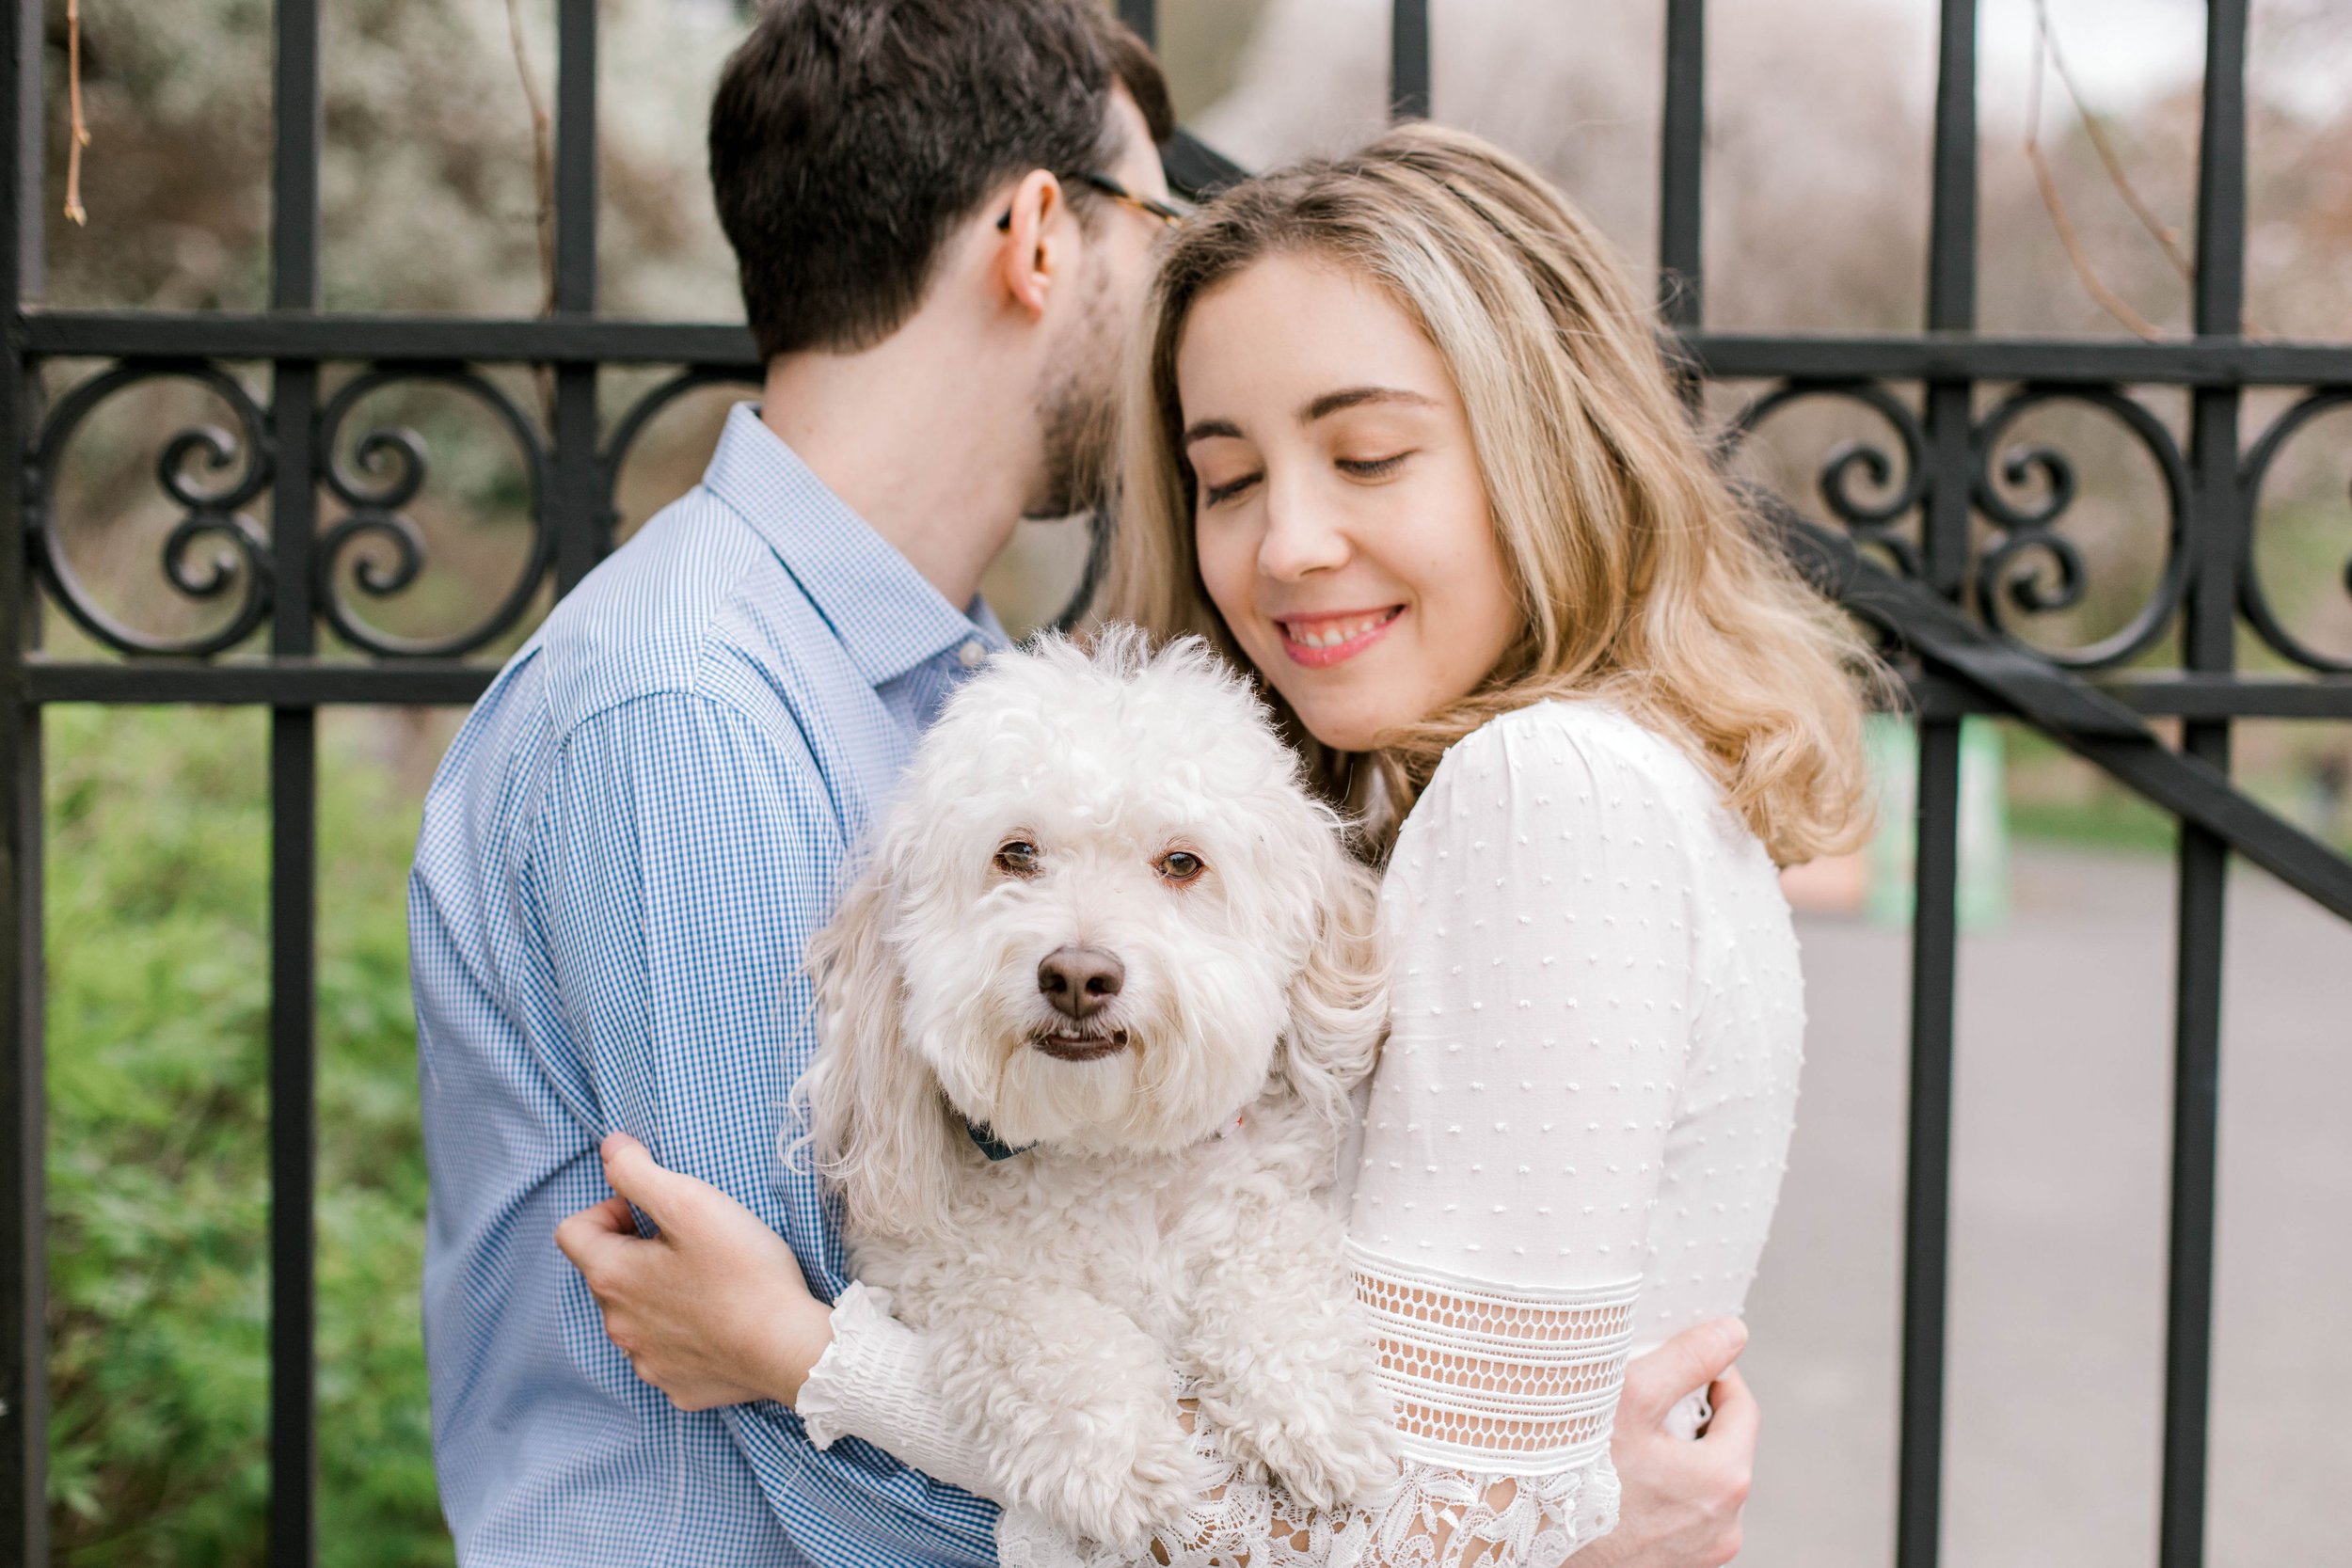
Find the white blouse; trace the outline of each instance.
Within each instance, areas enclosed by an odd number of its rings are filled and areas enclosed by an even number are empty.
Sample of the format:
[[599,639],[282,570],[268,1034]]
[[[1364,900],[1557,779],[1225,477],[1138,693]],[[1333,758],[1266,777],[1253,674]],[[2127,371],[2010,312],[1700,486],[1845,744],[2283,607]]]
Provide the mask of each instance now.
[[[1793,1121],[1804,1019],[1798,949],[1773,864],[1687,755],[1601,702],[1544,702],[1496,719],[1453,747],[1401,828],[1381,895],[1392,967],[1391,1037],[1360,1099],[1360,1142],[1343,1162],[1354,1279],[1380,1340],[1380,1378],[1395,1407],[1402,1461],[1396,1484],[1338,1514],[1313,1514],[1227,1465],[1188,1519],[1165,1530],[1150,1561],[1185,1568],[1442,1568],[1458,1562],[1552,1565],[1614,1526],[1617,1486],[1607,1450],[1626,1359],[1693,1323],[1740,1310],[1770,1225]],[[805,1383],[798,1408],[818,1447],[853,1433],[955,1485],[999,1496],[987,1453],[965,1451],[930,1389],[924,1340],[888,1317],[886,1297],[853,1286],[835,1307],[835,1340]],[[997,1532],[1004,1568],[1110,1568],[1116,1558],[1009,1510]],[[1705,1417],[1699,1390],[1676,1412],[1686,1436]],[[1214,1432],[1194,1433],[1201,1453],[1218,1458]]]

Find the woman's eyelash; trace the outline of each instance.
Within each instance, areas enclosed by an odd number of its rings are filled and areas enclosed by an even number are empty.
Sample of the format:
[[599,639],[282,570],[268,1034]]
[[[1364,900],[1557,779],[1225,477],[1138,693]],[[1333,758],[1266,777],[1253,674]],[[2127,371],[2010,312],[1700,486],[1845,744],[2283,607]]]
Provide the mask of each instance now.
[[[1336,459],[1335,464],[1343,471],[1356,478],[1378,478],[1392,472],[1414,452],[1409,450],[1390,456],[1376,459]],[[1263,475],[1250,473],[1216,486],[1203,486],[1202,504],[1211,508],[1241,493],[1259,480]]]
[[1220,485],[1205,487],[1203,493],[1203,504],[1209,506],[1216,505],[1239,493],[1256,481],[1260,476],[1252,472]]

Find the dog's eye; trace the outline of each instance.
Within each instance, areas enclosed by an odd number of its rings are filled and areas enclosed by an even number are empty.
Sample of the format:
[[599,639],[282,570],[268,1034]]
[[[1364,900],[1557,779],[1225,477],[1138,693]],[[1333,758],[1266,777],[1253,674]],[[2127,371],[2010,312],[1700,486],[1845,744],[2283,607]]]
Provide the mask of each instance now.
[[1000,846],[993,858],[995,869],[1008,875],[1025,878],[1036,875],[1040,869],[1038,848],[1025,840],[1010,840]]
[[1179,850],[1165,854],[1156,863],[1156,868],[1162,877],[1169,882],[1181,885],[1196,880],[1206,866],[1200,858],[1189,852]]

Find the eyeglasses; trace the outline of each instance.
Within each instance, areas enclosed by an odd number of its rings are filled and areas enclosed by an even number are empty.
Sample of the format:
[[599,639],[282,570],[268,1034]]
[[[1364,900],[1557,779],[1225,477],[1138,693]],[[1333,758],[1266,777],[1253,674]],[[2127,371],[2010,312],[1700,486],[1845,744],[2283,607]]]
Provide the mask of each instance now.
[[[1178,226],[1189,215],[1186,209],[1168,202],[1136,195],[1107,174],[1090,171],[1077,177],[1080,181],[1116,201],[1156,219],[1168,228]],[[1009,230],[1012,213],[1009,210],[997,221],[995,227],[1001,231]]]

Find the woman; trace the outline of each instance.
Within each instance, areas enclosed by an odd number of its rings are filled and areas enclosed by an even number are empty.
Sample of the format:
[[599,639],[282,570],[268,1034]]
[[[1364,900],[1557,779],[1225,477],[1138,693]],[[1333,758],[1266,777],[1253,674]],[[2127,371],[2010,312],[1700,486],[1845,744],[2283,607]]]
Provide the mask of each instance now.
[[[1610,1528],[1617,1499],[1608,1444],[1627,1352],[1740,1307],[1765,1236],[1791,1128],[1803,1022],[1800,968],[1775,868],[1850,843],[1863,826],[1859,718],[1868,657],[1759,537],[1707,459],[1658,351],[1651,316],[1585,222],[1531,170],[1469,135],[1414,125],[1345,158],[1306,165],[1240,186],[1178,233],[1160,271],[1129,393],[1122,518],[1104,609],[1161,634],[1198,632],[1258,673],[1324,785],[1361,812],[1386,872],[1382,911],[1395,971],[1390,1042],[1365,1097],[1348,1225],[1355,1278],[1376,1325],[1404,1458],[1397,1485],[1339,1517],[1308,1517],[1233,1472],[1153,1553],[1158,1561],[1555,1562]],[[737,1388],[794,1397],[815,1439],[861,1435],[939,1476],[988,1490],[986,1456],[947,1451],[921,1379],[922,1345],[853,1289],[817,1332],[748,1330]],[[812,1307],[780,1244],[752,1256],[715,1240],[691,1260],[699,1278],[738,1280],[746,1305],[798,1291],[795,1323]],[[660,1382],[660,1296],[590,1273],[614,1333]],[[1073,1560],[1073,1549],[1009,1516],[1001,1533],[1008,1560]],[[1695,1394],[1679,1414],[1686,1433],[1707,1418]]]

